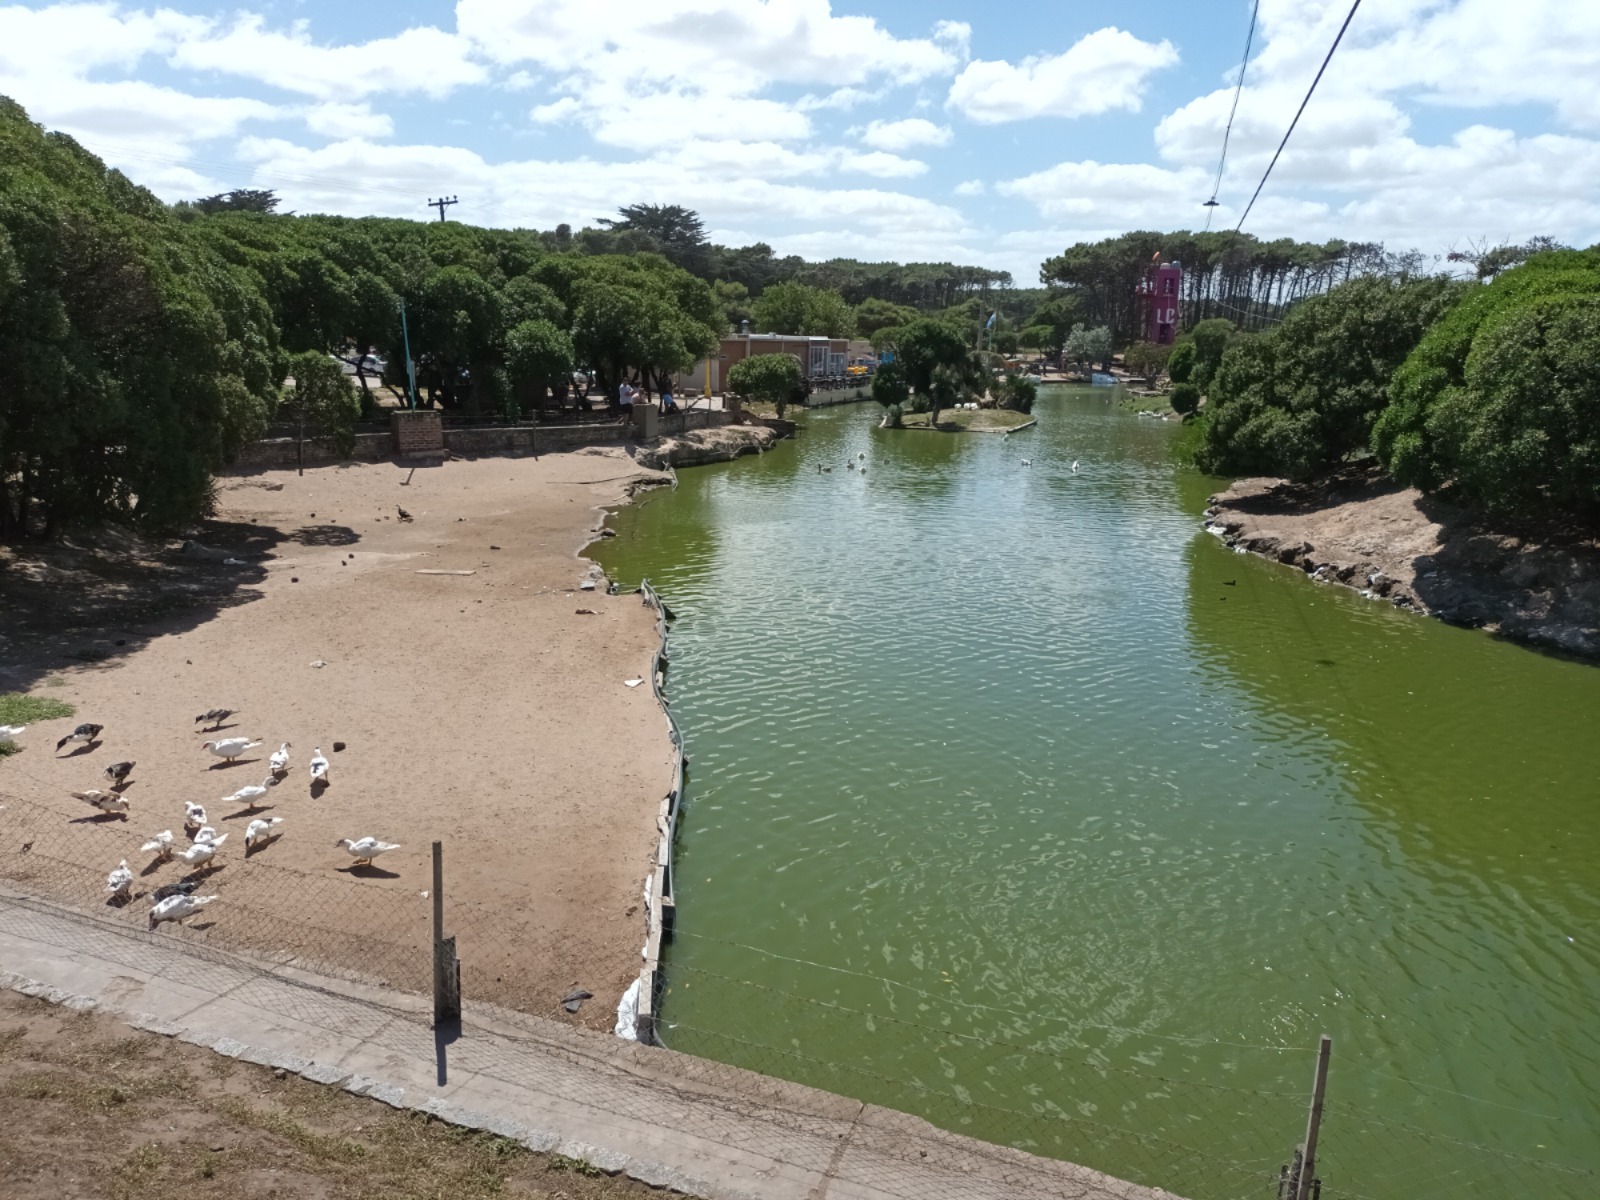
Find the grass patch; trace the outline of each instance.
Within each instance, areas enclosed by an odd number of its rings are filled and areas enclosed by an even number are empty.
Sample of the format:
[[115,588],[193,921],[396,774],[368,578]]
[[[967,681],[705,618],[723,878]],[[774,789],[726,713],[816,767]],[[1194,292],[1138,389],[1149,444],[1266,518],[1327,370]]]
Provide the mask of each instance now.
[[[40,721],[72,717],[76,711],[73,705],[52,698],[32,696],[20,693],[0,693],[0,725],[27,725]],[[17,752],[22,748],[14,742],[0,743],[0,757]]]
[[565,1172],[588,1177],[596,1177],[607,1174],[599,1168],[587,1162],[564,1155],[554,1153],[549,1156],[549,1170]]
[[[1035,419],[1032,415],[1007,409],[953,409],[940,411],[937,430],[953,432],[964,431],[1005,430],[1020,427]],[[904,428],[930,429],[930,413],[905,413],[902,421]]]

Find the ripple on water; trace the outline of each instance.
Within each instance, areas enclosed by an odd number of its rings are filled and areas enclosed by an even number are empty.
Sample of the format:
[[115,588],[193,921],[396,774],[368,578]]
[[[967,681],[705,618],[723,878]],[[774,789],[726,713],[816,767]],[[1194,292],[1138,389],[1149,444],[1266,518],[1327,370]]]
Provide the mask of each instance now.
[[[1175,427],[1128,417],[1097,398],[1047,393],[1037,429],[1008,438],[880,432],[864,408],[807,414],[804,436],[763,456],[683,474],[681,489],[616,516],[621,536],[598,550],[621,579],[649,576],[676,610],[670,691],[693,761],[678,860],[678,924],[666,1017],[684,1029],[727,1030],[743,1007],[762,1013],[746,1040],[805,1048],[788,1073],[946,1118],[933,1100],[884,1079],[949,1080],[1002,1108],[1081,1104],[1105,1118],[1130,1104],[1123,1069],[1300,1093],[1310,1058],[1262,1049],[1336,1036],[1335,1077],[1343,1101],[1460,1137],[1595,1166],[1600,1027],[1588,1017],[1600,984],[1600,824],[1593,780],[1600,777],[1600,674],[1397,613],[1228,550],[1198,531],[1206,482],[1173,469],[1167,449]],[[1230,1108],[1189,1103],[1170,1134],[1227,1146],[1243,1122]],[[995,1051],[930,1050],[929,1027],[1034,1048],[1034,1061]],[[1097,1072],[1041,1076],[1036,1055],[1096,1056]],[[815,1001],[873,1013],[870,1038],[852,1020],[818,1019]],[[1097,1167],[1137,1172],[1133,1151],[1101,1146]],[[1146,1131],[1165,1129],[1176,1099],[1140,1108]],[[692,986],[699,971],[776,990]],[[870,472],[815,470],[865,451]],[[709,1040],[692,1048],[739,1059],[741,1042]],[[1290,1116],[1279,1155],[1299,1136]],[[973,1131],[1013,1138],[1005,1123]]]

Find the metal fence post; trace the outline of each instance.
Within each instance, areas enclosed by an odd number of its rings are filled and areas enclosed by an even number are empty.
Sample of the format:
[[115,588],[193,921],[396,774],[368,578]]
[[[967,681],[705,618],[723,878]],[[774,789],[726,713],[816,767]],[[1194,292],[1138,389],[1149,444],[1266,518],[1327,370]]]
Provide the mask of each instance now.
[[435,1026],[460,1019],[461,1014],[460,999],[459,964],[457,959],[455,937],[444,937],[444,912],[442,842],[435,840],[432,844],[433,885],[433,1001]]
[[1314,1077],[1313,1092],[1307,1123],[1305,1139],[1296,1152],[1294,1168],[1289,1175],[1290,1186],[1288,1200],[1311,1200],[1316,1171],[1315,1161],[1331,1051],[1331,1037],[1325,1034],[1321,1038]]

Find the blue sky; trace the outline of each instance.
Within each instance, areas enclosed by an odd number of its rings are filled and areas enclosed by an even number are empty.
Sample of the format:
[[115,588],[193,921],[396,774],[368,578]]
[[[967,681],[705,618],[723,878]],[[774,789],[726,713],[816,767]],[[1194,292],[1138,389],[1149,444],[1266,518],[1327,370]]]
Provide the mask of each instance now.
[[[1034,283],[1039,260],[1073,241],[1134,229],[1200,226],[1251,7],[1246,0],[1033,3],[938,0],[461,0],[457,3],[251,3],[225,8],[179,0],[164,5],[0,4],[0,90],[170,200],[240,186],[274,187],[294,210],[428,217],[423,201],[444,191],[461,197],[452,217],[497,225],[584,225],[628,202],[681,203],[700,211],[717,241],[770,241],[781,253],[975,262],[1011,270],[1019,284]],[[1247,228],[1260,236],[1367,238],[1431,252],[1544,233],[1584,246],[1600,238],[1600,3],[1534,0],[1367,0]],[[1235,221],[1348,7],[1347,0],[1265,0],[1215,221]]]

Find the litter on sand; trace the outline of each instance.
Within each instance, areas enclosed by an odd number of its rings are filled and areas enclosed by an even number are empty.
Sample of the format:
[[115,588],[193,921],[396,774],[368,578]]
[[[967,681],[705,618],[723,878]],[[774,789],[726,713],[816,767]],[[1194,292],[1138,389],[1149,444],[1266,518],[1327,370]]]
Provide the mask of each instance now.
[[632,688],[636,687],[642,684],[643,680],[642,678],[633,678],[635,679],[624,680],[625,686]]

